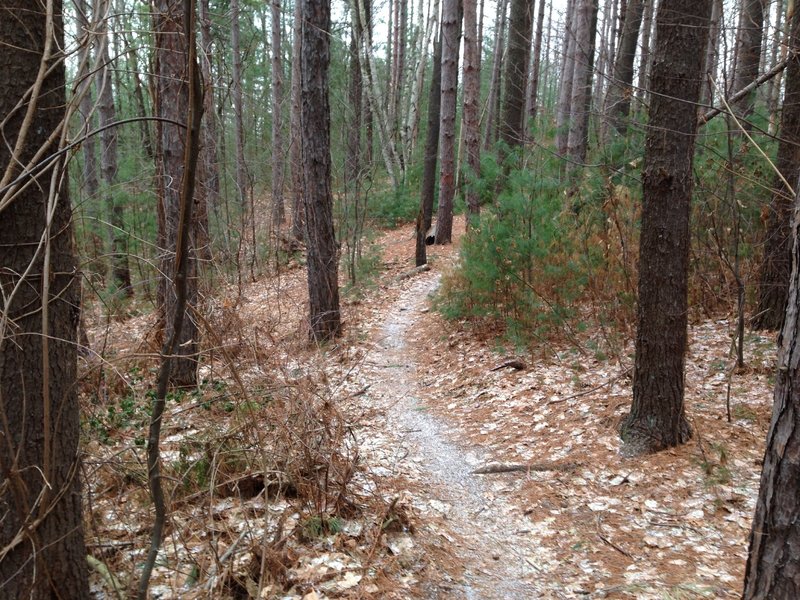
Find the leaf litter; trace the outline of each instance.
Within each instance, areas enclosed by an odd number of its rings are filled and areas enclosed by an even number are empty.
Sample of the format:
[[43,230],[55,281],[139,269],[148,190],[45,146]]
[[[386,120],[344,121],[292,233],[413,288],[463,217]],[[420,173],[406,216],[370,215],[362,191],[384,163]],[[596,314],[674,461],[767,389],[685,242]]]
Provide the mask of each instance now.
[[[339,343],[319,350],[304,343],[305,275],[300,267],[248,284],[241,292],[231,287],[206,299],[209,317],[221,339],[204,357],[200,372],[206,382],[197,393],[172,401],[165,423],[163,458],[174,478],[170,525],[153,579],[152,598],[522,598],[589,598],[739,597],[771,401],[772,339],[748,333],[746,370],[734,371],[729,360],[733,322],[723,318],[698,320],[691,324],[686,374],[687,413],[696,435],[688,445],[652,456],[624,458],[615,428],[630,404],[631,343],[617,360],[557,343],[537,357],[506,348],[460,322],[446,322],[427,304],[441,274],[456,261],[453,247],[433,248],[432,270],[398,278],[412,269],[410,229],[402,228],[382,235],[384,270],[379,289],[343,303],[347,334]],[[92,357],[84,365],[84,397],[91,425],[85,446],[85,480],[90,493],[89,551],[125,581],[131,581],[144,555],[151,519],[141,438],[147,387],[152,375],[151,315],[145,314],[110,323],[94,322],[89,330],[95,349],[100,339],[131,341],[108,345],[101,368]],[[314,511],[297,497],[293,482],[280,480],[290,468],[265,459],[275,449],[273,426],[252,427],[268,417],[268,406],[293,397],[315,398],[320,411],[334,410],[343,427],[336,451],[354,465],[344,490],[350,500],[331,513],[328,497]],[[125,393],[137,400],[139,411],[108,410]],[[521,467],[505,473],[474,474],[488,465]],[[98,577],[95,597],[115,597]],[[725,421],[725,402],[730,393],[733,422]],[[587,331],[584,348],[598,347]],[[236,362],[237,378],[226,361]]]

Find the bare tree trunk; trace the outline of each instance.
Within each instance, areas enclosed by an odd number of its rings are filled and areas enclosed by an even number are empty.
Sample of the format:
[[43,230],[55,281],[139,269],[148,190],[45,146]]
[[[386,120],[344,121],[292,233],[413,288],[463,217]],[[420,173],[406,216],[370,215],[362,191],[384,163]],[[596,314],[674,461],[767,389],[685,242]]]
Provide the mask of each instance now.
[[595,75],[593,79],[593,88],[592,95],[593,103],[598,106],[598,113],[604,99],[607,82],[611,78],[610,55],[611,51],[610,47],[612,37],[611,33],[612,23],[617,17],[612,12],[616,7],[616,3],[611,0],[605,0],[603,11],[603,20],[598,25],[598,29],[600,33],[600,37],[595,65]]
[[574,15],[577,9],[578,0],[568,0],[565,12],[564,37],[562,49],[562,60],[560,72],[556,122],[556,150],[560,156],[567,156],[569,133],[569,125],[572,112],[571,99],[576,62],[576,47],[574,26],[577,21]]
[[605,101],[605,114],[608,121],[618,135],[622,137],[626,134],[630,107],[630,101],[633,94],[632,84],[634,72],[634,62],[644,6],[643,0],[628,0],[623,27],[612,80]]
[[[63,155],[35,174],[21,179],[25,186],[13,184],[0,195],[0,289],[0,433],[0,546],[3,556],[0,562],[0,582],[3,597],[36,600],[90,597],[84,543],[80,475],[80,412],[76,381],[77,361],[77,329],[80,318],[80,284],[74,249],[66,170]],[[64,35],[61,0],[53,0],[49,16],[44,4],[27,0],[6,0],[3,5],[0,29],[0,113],[4,122],[0,128],[0,190],[16,179],[40,149],[53,156],[66,137]],[[30,116],[32,127],[24,126],[26,114]],[[47,140],[53,134],[56,143]]]
[[109,45],[110,39],[108,21],[110,17],[110,5],[106,2],[98,2],[97,7],[103,6],[103,14],[99,15],[98,24],[100,70],[98,74],[98,103],[99,123],[102,130],[100,135],[101,145],[101,171],[104,184],[104,203],[108,212],[110,241],[112,262],[112,278],[114,287],[127,297],[132,297],[133,291],[128,261],[127,238],[124,221],[124,210],[123,205],[115,201],[114,194],[118,168],[117,155],[117,128],[111,125],[117,120],[112,87]]
[[[198,197],[200,204],[199,208],[208,214],[209,206],[216,216],[217,222],[221,224],[220,209],[220,179],[219,162],[217,152],[217,116],[214,99],[214,87],[212,83],[212,61],[213,41],[211,33],[211,20],[209,10],[209,0],[201,0],[200,7],[200,14],[201,52],[199,58],[199,63],[202,77],[205,83],[203,91],[204,117],[202,126],[201,163],[200,169],[202,174]],[[204,236],[199,231],[197,240],[199,257],[205,260],[210,260],[211,256],[210,240],[207,229]],[[227,238],[228,233],[222,233]],[[225,232],[227,228],[221,227]]]
[[[796,550],[800,543],[800,494],[800,460],[800,358],[800,338],[800,247],[797,233],[798,217],[796,207],[791,229],[791,239],[793,263],[788,298],[778,354],[772,416],[768,434],[758,496],[750,539],[742,600],[792,599],[800,596],[800,557]],[[795,208],[800,202],[800,197],[795,196],[794,202]]]
[[282,128],[283,124],[282,108],[284,95],[281,29],[281,0],[271,0],[272,68],[272,103],[273,107],[272,122],[272,219],[273,231],[278,232],[285,219],[285,214],[283,193],[284,183],[284,149]]
[[703,55],[707,43],[712,0],[671,0],[662,2],[657,19],[657,42],[651,80],[651,99],[642,178],[643,198],[639,270],[636,350],[631,411],[622,424],[620,432],[628,453],[656,452],[688,441],[692,432],[684,413],[684,364],[687,341],[688,285],[690,236],[689,227],[693,178],[693,157],[698,120],[696,116],[701,90],[703,63],[696,58]]
[[[765,0],[741,0],[739,27],[736,44],[736,69],[734,74],[733,93],[738,92],[754,81],[758,77],[760,64],[764,19]],[[752,112],[756,95],[754,91],[735,104],[737,115],[745,127],[750,128],[746,121]]]
[[364,70],[362,75],[367,87],[371,115],[377,120],[379,140],[387,172],[393,187],[397,188],[404,178],[403,169],[397,150],[386,111],[381,101],[381,96],[377,79],[377,70],[373,54],[371,50],[372,44],[365,5],[365,0],[353,0],[353,9],[359,16],[364,34],[361,41],[362,51],[362,59],[361,63]]
[[484,147],[488,151],[497,140],[498,128],[496,126],[496,120],[500,98],[501,78],[505,41],[506,19],[508,0],[499,0],[497,4],[497,14],[495,24],[495,39],[491,77],[487,102],[487,111],[485,120]]
[[575,14],[575,68],[573,76],[573,86],[571,100],[571,116],[568,137],[568,154],[573,169],[585,162],[587,152],[589,119],[591,111],[591,96],[595,41],[597,24],[598,0],[579,0]]
[[535,39],[533,48],[532,63],[528,103],[528,118],[534,124],[537,116],[539,96],[539,88],[541,73],[541,58],[543,35],[543,27],[544,21],[546,0],[539,0]]
[[721,29],[721,23],[723,15],[723,0],[713,0],[709,39],[706,51],[702,100],[703,103],[708,106],[713,106],[715,88],[713,82],[718,83],[717,76],[717,72],[719,60],[719,48]]
[[333,223],[333,200],[331,188],[330,121],[328,74],[330,59],[330,0],[302,0],[301,124],[303,135],[303,179],[307,229],[308,281],[311,338],[318,342],[331,340],[340,335],[342,329],[339,304],[338,271],[338,252]]
[[477,0],[463,0],[464,52],[463,79],[463,122],[462,126],[467,165],[469,172],[467,179],[466,201],[468,212],[468,225],[480,215],[480,200],[476,184],[481,175],[480,160],[480,124],[479,120],[480,104],[480,75],[479,52],[477,37]]
[[[416,145],[419,132],[420,110],[420,102],[424,85],[425,70],[428,59],[427,50],[430,45],[431,37],[436,35],[438,24],[439,0],[435,0],[424,31],[419,27],[415,46],[417,50],[414,80],[411,90],[407,114],[403,131],[404,164],[409,164]],[[419,0],[420,12],[418,17],[420,24],[422,21],[422,11],[423,1]]]
[[420,207],[416,223],[416,265],[420,266],[426,263],[426,236],[432,224],[432,215],[436,182],[436,170],[438,154],[441,96],[441,75],[442,41],[441,28],[438,28],[434,43],[433,64],[429,94],[428,104],[427,127],[421,188]]
[[647,95],[647,88],[649,80],[650,59],[651,49],[654,45],[653,22],[657,4],[660,0],[644,0],[645,3],[644,8],[641,39],[642,39],[637,86],[635,92],[635,96],[640,102],[644,102]]
[[439,203],[437,215],[436,244],[447,244],[452,242],[453,205],[455,193],[455,163],[456,109],[458,78],[458,65],[460,41],[461,7],[461,0],[444,0],[442,10],[442,47],[441,76],[440,139],[439,144],[440,154]]
[[[175,254],[179,236],[181,186],[184,175],[185,129],[159,120],[156,127],[157,138],[158,244],[162,276],[158,288],[158,306],[165,339],[172,338],[178,302],[173,285],[176,275]],[[184,122],[189,112],[189,90],[187,78],[187,40],[185,34],[183,0],[157,0],[154,5],[155,59],[155,104],[157,116],[177,122]],[[177,337],[176,354],[170,376],[170,384],[179,387],[195,386],[197,382],[198,327],[192,315],[198,297],[194,235],[195,227],[193,221],[188,224],[190,230],[191,248],[186,279],[187,291],[187,313],[182,319],[182,328]]]
[[795,9],[791,16],[791,27],[788,46],[792,57],[786,69],[786,82],[779,134],[779,142],[776,165],[783,178],[777,178],[773,186],[774,190],[766,218],[767,224],[764,241],[763,259],[760,268],[758,287],[758,305],[752,324],[755,329],[780,329],[786,307],[791,269],[791,223],[794,199],[782,180],[796,185],[800,171],[800,10]]
[[299,241],[305,241],[305,213],[303,189],[303,139],[301,123],[301,57],[302,51],[301,6],[300,0],[295,0],[293,29],[292,72],[291,95],[291,129],[290,154],[292,178],[292,237]]
[[[231,89],[234,111],[234,140],[236,156],[235,177],[237,192],[237,197],[243,211],[248,211],[248,204],[249,190],[247,168],[244,149],[244,130],[243,107],[242,73],[240,39],[239,6],[239,0],[231,0],[230,6],[231,14],[231,51],[233,56]],[[249,218],[254,219],[255,215],[250,213]]]
[[[82,120],[82,132],[86,134],[92,130],[93,114],[92,88],[91,84],[93,67],[92,63],[91,48],[94,42],[94,27],[90,22],[89,6],[85,0],[77,0],[76,7],[79,34],[82,38],[78,51],[78,83],[75,93],[81,96],[79,110]],[[99,181],[97,171],[97,159],[95,137],[91,136],[85,139],[82,144],[83,158],[83,198],[93,201],[99,197]]]
[[504,79],[503,115],[500,133],[500,139],[511,148],[518,147],[523,143],[525,135],[525,107],[528,69],[531,43],[532,25],[533,17],[532,12],[533,8],[531,0],[511,0],[509,22],[508,49]]
[[[771,67],[778,63],[778,53],[780,48],[781,57],[782,61],[785,57],[787,45],[782,43],[786,36],[786,20],[784,17],[784,0],[777,0],[775,27],[775,33],[772,41],[771,58]],[[768,133],[773,136],[776,133],[778,121],[778,105],[780,97],[782,74],[770,80],[767,90],[767,103],[769,118]]]

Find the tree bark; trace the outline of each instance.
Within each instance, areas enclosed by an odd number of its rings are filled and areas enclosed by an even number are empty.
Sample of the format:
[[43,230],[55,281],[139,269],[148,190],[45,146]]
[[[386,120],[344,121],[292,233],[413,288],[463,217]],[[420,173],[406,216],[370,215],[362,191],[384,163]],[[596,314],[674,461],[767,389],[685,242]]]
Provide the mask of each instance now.
[[[184,174],[184,162],[185,142],[184,129],[172,124],[159,121],[157,125],[156,153],[157,158],[158,224],[158,244],[162,276],[158,288],[158,304],[164,335],[167,339],[171,338],[177,303],[173,283],[175,279],[175,254],[178,236],[181,184]],[[186,67],[187,61],[187,47],[182,0],[158,0],[154,5],[156,113],[160,117],[183,123],[189,111],[189,92]],[[179,387],[191,387],[197,384],[198,327],[191,314],[198,302],[197,271],[194,238],[195,227],[193,221],[189,223],[191,244],[187,275],[187,314],[183,319],[175,352],[177,356],[171,369],[170,384]]]
[[[736,65],[732,93],[738,92],[754,81],[758,77],[760,64],[764,20],[765,0],[741,0],[740,15],[736,46]],[[746,120],[752,112],[754,103],[755,91],[738,101],[735,107],[737,116],[749,131],[750,127]]]
[[303,133],[303,170],[304,200],[308,237],[307,241],[308,261],[308,287],[310,303],[310,324],[312,340],[321,342],[333,339],[341,333],[338,280],[338,249],[333,226],[333,200],[331,188],[330,117],[328,74],[330,59],[330,0],[302,0],[301,126]]
[[556,150],[560,156],[567,156],[570,116],[571,118],[571,99],[576,61],[574,28],[576,20],[575,16],[578,0],[568,0],[565,12],[564,37],[562,48],[562,59],[560,73],[556,120]]
[[[771,66],[778,64],[778,53],[780,48],[781,56],[781,60],[785,59],[786,45],[784,42],[786,22],[783,17],[784,13],[784,4],[783,0],[777,0],[774,34],[772,41],[771,53]],[[778,105],[781,87],[781,74],[775,78],[770,80],[766,95],[767,109],[769,116],[769,120],[768,131],[769,135],[774,135],[776,131],[778,120]]]
[[416,223],[416,266],[421,266],[427,262],[426,253],[426,236],[432,224],[432,216],[435,192],[439,137],[441,90],[441,58],[442,52],[441,27],[436,36],[434,44],[433,64],[429,94],[426,141],[424,153],[423,174],[421,188],[420,208]]
[[642,25],[640,59],[639,64],[637,86],[634,94],[641,104],[644,102],[648,92],[649,78],[650,75],[651,51],[654,45],[653,21],[657,3],[661,0],[644,0],[644,12]]
[[798,342],[800,331],[800,248],[798,244],[798,221],[797,208],[800,198],[796,195],[794,214],[791,230],[793,264],[789,288],[789,296],[779,346],[771,424],[768,434],[758,497],[750,538],[742,600],[794,599],[800,597],[800,553],[796,552],[800,544],[800,411],[800,346]]
[[272,221],[273,231],[278,232],[285,219],[285,213],[283,193],[284,183],[284,171],[283,122],[282,112],[284,91],[281,31],[281,0],[271,0],[272,73],[272,198]]
[[480,210],[479,196],[476,185],[481,173],[480,160],[480,124],[479,120],[480,104],[480,76],[479,49],[477,39],[477,0],[463,0],[464,10],[463,14],[464,34],[463,99],[463,122],[462,126],[467,165],[469,172],[467,179],[466,201],[469,219],[468,225],[479,216]]
[[530,85],[529,87],[530,91],[528,101],[528,117],[531,123],[535,123],[538,111],[539,91],[541,67],[541,56],[543,36],[543,29],[546,0],[539,0],[535,39],[533,49]]
[[453,204],[455,193],[455,169],[456,109],[458,78],[458,66],[460,41],[461,5],[460,0],[444,0],[442,10],[442,49],[441,72],[440,142],[439,204],[437,213],[436,244],[450,244],[452,239]]
[[648,132],[646,137],[643,176],[643,204],[640,249],[636,348],[632,409],[622,425],[621,434],[627,451],[633,453],[655,452],[687,441],[692,434],[684,415],[684,360],[687,344],[687,330],[690,204],[693,178],[692,171],[697,123],[696,112],[702,84],[702,62],[696,58],[703,55],[707,42],[712,0],[671,0],[661,4],[657,19],[657,46],[650,85],[652,90]]
[[[78,50],[78,82],[75,93],[81,96],[79,104],[79,110],[82,120],[82,133],[86,134],[93,129],[93,97],[91,84],[93,77],[91,73],[93,69],[91,48],[95,37],[90,19],[89,4],[84,0],[77,0],[76,11],[81,40]],[[99,196],[99,181],[97,171],[97,158],[95,136],[90,136],[82,144],[83,162],[82,176],[83,180],[83,198],[95,201]]]
[[575,14],[575,64],[573,76],[573,86],[571,98],[571,115],[568,135],[567,150],[573,170],[585,162],[588,140],[589,119],[591,111],[591,99],[595,41],[597,25],[597,16],[599,4],[599,0],[579,0]]
[[[221,224],[220,209],[220,174],[217,146],[217,113],[215,109],[212,63],[213,43],[209,5],[209,0],[200,0],[200,37],[201,51],[199,55],[199,65],[202,78],[205,83],[203,87],[203,101],[204,111],[201,136],[200,185],[197,189],[198,215],[206,214],[205,230],[199,230],[197,237],[198,255],[204,260],[211,260],[211,247],[207,221],[209,209],[215,213],[218,224]],[[198,216],[198,222],[202,224],[202,219]]]
[[644,7],[644,0],[628,0],[620,42],[615,62],[613,76],[605,100],[605,114],[608,121],[618,136],[624,137],[627,130],[628,119],[630,112],[630,102],[633,95],[632,85],[634,72],[634,63]]
[[497,4],[497,14],[495,22],[495,38],[491,76],[487,101],[487,111],[485,120],[484,141],[484,149],[489,150],[497,140],[498,128],[496,124],[496,119],[500,97],[501,83],[501,76],[505,47],[506,13],[508,0],[499,0]]
[[127,234],[125,230],[123,205],[115,200],[114,193],[118,169],[117,152],[117,127],[110,126],[117,120],[112,86],[110,53],[109,48],[110,38],[108,24],[110,16],[110,7],[105,3],[98,2],[96,6],[104,6],[104,13],[98,21],[98,34],[100,42],[98,47],[100,68],[98,74],[98,106],[101,148],[101,172],[104,184],[104,203],[108,214],[112,269],[113,287],[127,297],[133,296],[128,259]]
[[702,101],[704,105],[709,106],[714,105],[714,96],[715,88],[712,82],[717,82],[717,77],[716,73],[718,68],[720,35],[723,12],[723,0],[714,0],[713,2],[709,37],[709,41],[706,49]]
[[[244,148],[244,127],[243,102],[241,52],[240,43],[239,0],[231,0],[230,6],[231,14],[231,51],[233,55],[231,81],[231,92],[234,110],[234,142],[236,155],[235,176],[238,200],[243,211],[247,211],[249,193],[248,176]],[[256,215],[250,214],[250,219],[254,219]]]
[[525,107],[528,69],[531,43],[533,16],[533,8],[531,0],[511,0],[509,21],[508,46],[504,79],[503,114],[500,132],[500,139],[512,149],[523,144],[525,134]]
[[[758,287],[758,303],[752,325],[755,329],[780,329],[785,314],[791,270],[791,240],[790,229],[792,213],[792,197],[781,178],[776,177],[773,187],[774,191],[766,215],[766,229],[763,247],[763,257],[760,265]],[[786,69],[786,81],[776,165],[783,178],[791,184],[796,184],[800,170],[800,10],[795,9],[791,17],[791,27],[788,41],[791,53],[791,57]]]
[[[0,581],[3,597],[43,600],[90,597],[84,544],[80,478],[79,411],[76,382],[80,287],[72,241],[73,235],[64,154],[34,176],[24,178],[0,196],[0,390]],[[47,142],[50,135],[63,142],[66,138],[64,36],[61,0],[52,1],[52,13],[45,13],[44,3],[32,3],[28,0],[6,0],[0,20],[0,114],[5,121],[0,129],[0,189],[16,179],[41,149],[47,156],[58,151],[57,142]]]
[[301,116],[301,55],[302,51],[301,4],[300,0],[295,0],[293,28],[292,63],[291,102],[290,137],[290,155],[292,178],[292,237],[299,241],[305,241],[305,210],[303,197],[303,162]]

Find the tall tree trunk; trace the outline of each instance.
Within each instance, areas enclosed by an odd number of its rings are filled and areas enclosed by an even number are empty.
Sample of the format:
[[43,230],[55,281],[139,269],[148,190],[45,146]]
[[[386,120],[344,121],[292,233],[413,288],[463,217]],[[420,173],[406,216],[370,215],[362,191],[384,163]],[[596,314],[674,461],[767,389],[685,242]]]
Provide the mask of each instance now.
[[589,121],[591,110],[591,96],[595,41],[597,25],[598,0],[578,0],[578,7],[575,13],[575,70],[573,76],[573,86],[571,100],[571,116],[568,135],[568,148],[567,152],[573,169],[585,162],[588,141]]
[[359,15],[364,35],[361,41],[362,49],[362,59],[361,63],[364,70],[362,74],[367,87],[371,116],[377,120],[379,141],[388,175],[393,187],[396,189],[403,180],[403,168],[399,158],[389,119],[382,103],[378,82],[378,71],[372,49],[371,30],[365,4],[369,4],[369,0],[353,0],[353,9]]
[[[427,50],[430,45],[431,37],[436,35],[438,24],[439,0],[434,1],[425,29],[418,28],[416,48],[416,66],[414,72],[414,79],[409,99],[408,110],[403,131],[404,164],[408,165],[416,146],[419,132],[420,110],[420,104],[424,86],[425,70],[428,60]],[[420,24],[422,21],[422,12],[421,7],[418,17]],[[423,2],[419,1],[419,6],[423,7]]]
[[304,202],[306,212],[308,265],[307,269],[310,306],[310,326],[312,339],[321,342],[333,339],[341,333],[338,280],[338,252],[333,223],[333,200],[331,188],[330,121],[328,72],[330,60],[330,0],[302,0],[301,124],[303,135],[303,168]]
[[710,27],[709,40],[706,50],[702,99],[703,104],[707,106],[712,106],[714,102],[715,83],[718,83],[717,72],[719,64],[719,49],[722,19],[723,15],[723,0],[713,0],[711,20]]
[[[733,93],[740,91],[757,78],[759,73],[764,20],[765,0],[741,0],[739,27],[736,44],[736,70],[734,74]],[[743,125],[749,129],[750,127],[746,120],[752,112],[756,93],[754,90],[735,105],[738,118],[745,121]]]
[[[231,14],[231,37],[232,69],[231,92],[234,110],[234,140],[236,156],[235,177],[238,200],[243,211],[247,211],[249,193],[248,175],[244,149],[244,127],[241,52],[240,43],[239,0],[231,0],[230,6]],[[256,215],[250,214],[249,218],[254,219]]]
[[505,49],[505,34],[507,19],[506,19],[508,0],[499,0],[497,4],[497,14],[495,24],[495,36],[492,69],[487,102],[487,111],[485,120],[484,141],[484,148],[488,151],[497,140],[498,130],[496,126],[496,120],[500,98],[501,82],[501,74]]
[[272,221],[273,229],[276,233],[285,220],[285,214],[283,193],[284,183],[284,174],[283,121],[282,110],[284,93],[281,30],[281,0],[271,0],[272,71],[272,204]]
[[693,158],[697,125],[696,112],[701,90],[703,64],[696,58],[703,55],[707,43],[712,0],[670,0],[661,4],[657,19],[657,43],[650,86],[652,91],[643,170],[643,204],[640,249],[636,348],[632,410],[622,424],[621,432],[627,451],[633,453],[654,452],[686,442],[692,435],[684,413],[684,361],[687,343],[687,330],[690,208],[693,178]]
[[606,96],[604,112],[609,123],[621,138],[626,135],[631,99],[633,95],[632,85],[634,72],[634,62],[644,6],[643,0],[628,0],[619,47],[616,58],[613,76]]
[[[3,597],[37,600],[90,597],[84,544],[80,478],[80,426],[76,379],[77,361],[77,329],[80,316],[80,286],[72,242],[71,212],[63,154],[45,168],[0,193],[0,287],[3,291],[0,306],[0,484],[0,583]],[[0,21],[0,114],[4,120],[0,130],[0,190],[16,179],[40,149],[54,157],[59,144],[47,140],[52,135],[62,143],[66,139],[64,35],[61,0],[52,1],[52,13],[45,13],[45,4],[26,0],[5,0]]]
[[[782,61],[785,57],[787,46],[784,42],[786,30],[786,21],[784,17],[784,4],[783,0],[777,0],[775,24],[775,31],[772,42],[771,57],[771,66],[777,65],[779,48]],[[780,94],[782,74],[780,74],[768,81],[767,94],[767,107],[769,118],[768,133],[773,136],[776,132],[778,121],[778,106]],[[789,0],[790,3],[794,0]]]
[[[773,184],[774,190],[766,217],[767,225],[764,240],[764,247],[758,282],[758,304],[752,324],[755,329],[780,329],[787,303],[789,278],[791,273],[791,240],[790,229],[793,198],[780,177]],[[788,42],[792,57],[786,69],[786,82],[779,135],[779,142],[776,166],[784,179],[792,185],[796,185],[800,171],[800,10],[795,9],[791,16],[791,28]]]
[[[161,258],[160,267],[163,275],[158,287],[158,305],[165,338],[171,338],[177,303],[177,298],[172,283],[175,279],[175,252],[177,247],[181,186],[184,173],[185,129],[159,120],[157,124],[157,138],[158,246]],[[187,44],[182,0],[157,0],[154,4],[156,116],[182,123],[189,112],[189,93],[186,68],[187,60]],[[170,377],[170,384],[179,387],[189,387],[197,384],[198,328],[191,311],[198,305],[197,272],[194,237],[195,225],[190,222],[191,247],[187,276],[187,313],[183,319]]]
[[541,71],[541,58],[543,35],[543,27],[544,21],[546,0],[539,0],[535,39],[533,47],[531,75],[530,81],[528,103],[528,117],[531,123],[535,123],[537,115],[539,96],[539,90]]
[[480,104],[480,78],[479,49],[477,39],[477,0],[463,0],[464,52],[463,79],[463,123],[462,127],[467,166],[469,170],[469,174],[467,178],[466,204],[469,215],[468,225],[477,218],[480,212],[479,194],[476,186],[481,173],[480,160],[480,124],[479,120]]
[[452,239],[453,204],[455,193],[455,164],[456,110],[458,79],[458,65],[460,41],[461,0],[444,0],[442,11],[442,49],[441,72],[440,140],[439,145],[440,155],[439,202],[437,215],[436,244],[450,244]]
[[642,39],[638,74],[637,87],[635,91],[635,97],[643,104],[648,92],[649,77],[651,58],[651,51],[655,43],[653,31],[653,22],[657,4],[661,0],[644,0],[644,9],[641,39]]
[[[209,208],[215,213],[218,224],[221,224],[220,209],[220,173],[217,149],[217,115],[214,98],[214,89],[212,72],[213,40],[211,32],[211,19],[209,9],[209,0],[200,0],[200,19],[201,51],[199,55],[200,72],[205,83],[203,87],[203,96],[204,115],[201,136],[202,142],[200,168],[202,185],[198,186],[197,198],[200,203],[199,210],[196,214],[203,212],[207,215]],[[198,249],[199,257],[209,261],[211,257],[210,239],[206,228],[205,236],[198,232]]]
[[[796,551],[800,544],[800,421],[800,301],[800,246],[798,236],[797,207],[791,229],[793,262],[788,298],[778,354],[773,410],[761,475],[760,486],[750,538],[744,585],[743,600],[791,599],[800,597],[800,554]],[[795,196],[795,208],[800,204],[800,197]]]
[[303,137],[301,123],[301,65],[302,43],[301,0],[295,0],[293,28],[291,100],[290,145],[290,155],[292,178],[292,237],[299,241],[305,241],[305,213],[303,189]]
[[560,156],[566,156],[568,148],[569,127],[572,110],[571,99],[576,62],[575,25],[577,21],[575,15],[579,0],[568,0],[567,6],[565,10],[564,37],[562,48],[556,121],[556,150]]
[[511,0],[509,22],[508,45],[504,78],[503,115],[500,132],[500,139],[511,148],[522,145],[525,135],[525,107],[528,69],[532,34],[533,8],[531,0]]
[[[93,114],[92,73],[94,69],[92,62],[91,48],[95,42],[94,25],[90,23],[89,4],[84,0],[77,0],[76,6],[77,20],[81,41],[78,50],[78,83],[75,93],[80,96],[79,109],[82,120],[82,133],[89,133],[93,128]],[[97,170],[97,157],[95,137],[91,136],[86,138],[82,144],[83,158],[82,176],[83,180],[83,199],[95,202],[99,196],[99,182]]]
[[604,99],[607,83],[611,76],[612,67],[610,65],[611,55],[612,51],[610,47],[612,43],[612,23],[616,19],[616,15],[611,12],[616,10],[616,3],[611,0],[605,0],[603,11],[603,19],[600,23],[598,14],[598,29],[600,33],[600,38],[598,42],[598,49],[595,61],[595,74],[593,78],[593,85],[592,98],[593,104],[597,105],[598,113]]
[[441,27],[437,32],[434,45],[433,64],[429,94],[426,141],[424,153],[423,174],[421,188],[420,208],[416,224],[416,265],[421,266],[427,262],[426,253],[426,236],[432,224],[432,218],[436,181],[436,171],[438,155],[441,96],[441,74],[442,42]]
[[364,174],[362,170],[362,127],[364,94],[359,42],[363,33],[358,15],[351,14],[351,37],[349,51],[348,120],[349,128],[346,134],[346,147],[344,188],[345,192],[342,204],[344,216],[340,221],[340,239],[344,238],[344,245],[348,254],[346,263],[348,277],[351,287],[357,284],[357,265],[361,255],[361,244],[366,208],[362,203],[362,179]]
[[110,241],[112,262],[112,278],[114,287],[127,297],[133,296],[128,259],[127,234],[125,229],[123,205],[115,200],[114,193],[118,169],[117,152],[117,128],[111,125],[117,120],[112,86],[110,53],[109,49],[110,37],[108,23],[110,16],[110,5],[106,2],[98,2],[96,6],[103,6],[104,10],[98,21],[99,49],[100,68],[97,81],[98,89],[98,103],[99,123],[102,130],[100,135],[101,145],[101,171],[104,184],[104,203],[108,212]]

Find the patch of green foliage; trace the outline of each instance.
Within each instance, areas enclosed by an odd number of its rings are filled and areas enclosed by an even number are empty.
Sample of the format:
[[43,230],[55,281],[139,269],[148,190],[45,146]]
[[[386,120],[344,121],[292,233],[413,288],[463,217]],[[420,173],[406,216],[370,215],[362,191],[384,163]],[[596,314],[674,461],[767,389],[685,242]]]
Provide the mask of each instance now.
[[[462,241],[460,265],[456,273],[444,281],[436,306],[448,318],[468,318],[487,319],[502,328],[508,338],[519,344],[534,338],[546,337],[574,314],[573,306],[587,282],[573,237],[577,215],[572,207],[564,205],[564,196],[557,176],[548,176],[544,168],[516,168],[504,174],[494,158],[489,156],[482,164],[482,180],[475,182],[485,203],[481,215]],[[498,180],[502,180],[502,189],[491,202]]]

